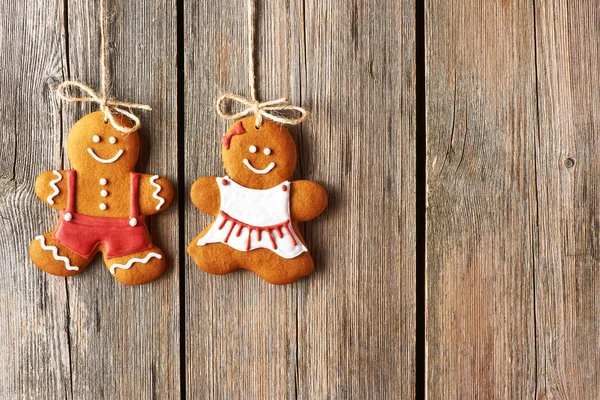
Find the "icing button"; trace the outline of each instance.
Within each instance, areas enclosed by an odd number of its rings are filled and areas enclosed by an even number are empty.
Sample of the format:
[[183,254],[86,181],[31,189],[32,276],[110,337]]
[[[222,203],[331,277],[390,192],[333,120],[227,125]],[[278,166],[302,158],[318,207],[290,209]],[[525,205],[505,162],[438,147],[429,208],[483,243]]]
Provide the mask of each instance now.
[[101,178],[99,182],[101,186],[102,184],[103,186],[107,184],[107,180],[105,178]]
[[137,225],[137,219],[135,218],[131,218],[129,222],[130,226],[134,227],[135,226]]
[[106,197],[108,196],[108,192],[106,190],[102,190],[100,193],[102,197]]
[[228,181],[226,179],[222,179],[221,183],[223,184],[221,185],[228,185]]
[[287,185],[282,185],[282,187],[281,187],[284,192],[286,192],[288,189]]
[[105,210],[107,209],[107,205],[104,203],[100,203],[99,206],[100,210]]
[[65,212],[63,219],[64,217],[64,220],[68,222],[69,220],[70,222],[72,218],[72,214],[68,212],[66,214]]

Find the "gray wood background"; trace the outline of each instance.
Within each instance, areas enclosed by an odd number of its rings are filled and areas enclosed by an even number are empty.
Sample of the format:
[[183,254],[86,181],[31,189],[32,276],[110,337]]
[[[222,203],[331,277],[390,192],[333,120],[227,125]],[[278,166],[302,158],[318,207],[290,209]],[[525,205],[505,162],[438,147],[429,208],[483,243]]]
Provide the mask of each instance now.
[[427,217],[427,274],[426,278],[427,394],[432,398],[513,398],[600,399],[600,321],[599,192],[597,175],[600,171],[599,146],[598,80],[600,37],[600,11],[595,0],[572,2],[549,0],[522,1],[445,0],[426,3],[426,78],[428,206]]
[[[45,170],[70,167],[63,148],[71,125],[95,106],[59,103],[51,86],[71,78],[99,87],[99,0],[0,1],[0,233],[0,267],[0,398],[210,398],[418,398],[531,398],[600,399],[600,218],[597,150],[600,143],[598,72],[600,65],[600,11],[594,1],[520,0],[371,1],[261,0],[257,2],[257,84],[262,100],[284,97],[311,110],[311,120],[291,130],[300,151],[296,178],[315,180],[327,188],[330,204],[323,216],[301,227],[318,267],[312,275],[289,286],[271,286],[247,271],[216,278],[197,269],[182,249],[211,219],[193,207],[187,196],[192,182],[200,176],[222,174],[219,140],[228,125],[213,109],[217,96],[230,91],[248,96],[246,0],[107,1],[114,16],[109,29],[113,95],[121,99],[150,104],[154,111],[141,113],[143,153],[137,170],[169,177],[181,194],[168,211],[151,218],[152,236],[169,257],[170,267],[161,279],[137,288],[118,284],[98,262],[76,278],[49,277],[32,265],[26,252],[31,238],[54,227],[58,215],[36,198],[32,188],[35,177]],[[426,203],[426,234],[417,238],[417,199]],[[425,158],[427,194],[416,196],[418,165]],[[424,47],[424,71],[416,71],[418,46]],[[415,280],[420,259],[426,266],[423,282]],[[423,33],[417,29],[417,10],[422,10]],[[425,154],[417,154],[417,141],[426,141]],[[425,112],[425,126],[418,126],[418,112]],[[425,87],[417,86],[418,74],[424,74]],[[417,347],[419,335],[426,335],[422,350]],[[427,251],[417,255],[416,241]]]
[[[188,394],[201,394],[217,398],[366,398],[376,393],[383,397],[414,397],[415,276],[414,197],[415,116],[414,3],[363,3],[289,0],[258,2],[257,85],[261,99],[285,97],[312,110],[312,117],[300,127],[291,128],[300,152],[296,177],[320,182],[328,191],[329,207],[321,217],[305,225],[303,233],[317,266],[313,275],[290,286],[270,286],[249,272],[237,272],[224,277],[202,274],[189,258],[185,258],[185,293],[186,381]],[[223,175],[219,142],[228,125],[214,111],[215,98],[228,91],[248,95],[246,0],[232,1],[185,3],[184,28],[185,45],[184,86],[185,177],[181,177],[187,193],[193,181],[203,175]],[[185,237],[188,242],[212,220],[185,201]]]
[[[257,57],[259,95],[265,100],[283,96],[312,110],[311,120],[292,130],[300,152],[296,177],[318,181],[328,190],[330,205],[325,214],[302,228],[318,268],[313,275],[290,286],[271,286],[246,271],[219,278],[199,271],[181,250],[210,220],[192,206],[188,198],[189,186],[200,176],[223,173],[220,157],[220,138],[228,125],[214,111],[215,98],[227,91],[248,95],[246,1],[184,1],[181,16],[175,1],[108,1],[108,10],[115,13],[109,31],[113,95],[121,99],[150,104],[154,111],[141,114],[143,153],[137,170],[167,175],[183,194],[168,211],[151,218],[152,236],[168,256],[171,266],[163,278],[142,287],[127,287],[115,282],[99,261],[75,278],[56,278],[39,272],[30,262],[26,247],[35,235],[52,229],[58,216],[35,197],[33,179],[44,170],[69,167],[63,147],[71,125],[95,106],[59,103],[51,88],[55,83],[72,78],[99,87],[99,0],[0,2],[0,133],[2,139],[0,173],[0,230],[8,239],[0,244],[0,261],[5,270],[0,281],[0,398],[180,398],[183,384],[188,398],[313,398],[368,397],[372,395],[413,397],[415,392],[415,255],[414,216],[415,114],[414,5],[292,1],[258,2]],[[178,82],[177,57],[183,59],[184,72]]]

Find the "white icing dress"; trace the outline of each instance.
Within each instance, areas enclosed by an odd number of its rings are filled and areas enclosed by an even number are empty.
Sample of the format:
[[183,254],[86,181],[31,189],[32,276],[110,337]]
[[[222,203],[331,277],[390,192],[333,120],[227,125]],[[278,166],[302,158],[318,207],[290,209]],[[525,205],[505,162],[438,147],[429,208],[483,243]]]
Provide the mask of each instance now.
[[224,243],[239,251],[248,251],[260,248],[270,249],[281,257],[288,259],[294,258],[307,250],[294,231],[290,216],[290,182],[286,181],[272,188],[264,190],[257,190],[244,187],[236,183],[227,176],[216,178],[220,191],[220,209],[218,217],[206,234],[198,240],[197,245],[202,246],[212,243]]

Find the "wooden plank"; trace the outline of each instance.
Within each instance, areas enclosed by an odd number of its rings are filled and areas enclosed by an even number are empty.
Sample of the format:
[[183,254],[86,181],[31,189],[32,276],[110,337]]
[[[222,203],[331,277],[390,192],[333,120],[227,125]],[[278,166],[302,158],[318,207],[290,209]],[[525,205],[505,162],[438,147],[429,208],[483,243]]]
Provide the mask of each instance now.
[[[81,275],[67,280],[70,311],[69,323],[71,352],[72,388],[74,398],[179,398],[179,315],[178,262],[179,237],[176,201],[168,210],[149,218],[150,230],[153,240],[165,253],[169,266],[162,278],[137,288],[127,286],[115,281],[99,259]],[[176,44],[175,1],[122,1],[108,0],[106,13],[112,16],[108,30],[111,95],[118,99],[152,105],[152,112],[136,112],[142,118],[141,141],[141,154],[136,171],[166,176],[176,185],[177,161],[176,76]],[[100,90],[100,44],[99,1],[68,0],[68,59],[70,76]],[[74,122],[88,112],[97,109],[96,105],[63,104],[64,139]]]
[[573,3],[545,0],[536,2],[537,63],[540,129],[536,144],[539,226],[535,281],[537,330],[537,372],[538,376],[537,395],[544,398],[572,398],[589,399],[600,398],[600,297],[600,274],[598,252],[598,178],[600,165],[597,161],[600,123],[597,108],[599,97],[596,86],[598,82],[600,31],[598,23],[600,17],[597,2],[587,1]]
[[311,121],[303,126],[301,156],[302,174],[323,183],[329,194],[330,205],[324,216],[306,227],[306,237],[312,247],[317,267],[316,274],[298,284],[298,394],[302,398],[415,398],[415,135],[416,131],[415,86],[415,2],[366,2],[308,1],[304,8],[305,52],[303,62],[302,100],[313,111]]
[[[309,107],[314,115],[300,128],[292,128],[300,153],[296,178],[312,179],[325,185],[331,205],[325,215],[305,226],[303,232],[318,267],[309,277],[287,287],[274,287],[245,271],[219,277],[203,274],[187,259],[186,276],[186,336],[188,393],[222,397],[270,398],[376,397],[414,397],[414,183],[415,97],[414,38],[414,4],[386,5],[291,1],[287,3],[259,2],[258,86],[263,100],[288,95],[292,103]],[[247,42],[246,1],[221,2],[217,4],[185,4],[185,107],[186,159],[202,160],[186,166],[186,188],[199,176],[223,174],[218,142],[227,125],[216,115],[213,104],[218,95],[227,91],[248,94],[246,50]],[[189,204],[186,234],[189,241],[211,221]]]
[[427,158],[428,178],[426,308],[427,395],[432,398],[531,398],[535,395],[536,377],[533,270],[536,265],[535,244],[537,231],[535,162],[537,125],[533,6],[529,1],[445,1],[426,3]]
[[53,81],[61,81],[64,73],[63,62],[64,50],[61,39],[61,32],[64,21],[63,8],[61,2],[40,0],[36,2],[1,2],[0,7],[0,92],[3,99],[0,104],[0,231],[4,239],[0,244],[0,264],[4,267],[0,279],[0,381],[0,398],[69,398],[71,391],[68,338],[68,299],[64,279],[47,276],[32,265],[27,252],[30,240],[42,232],[40,226],[51,226],[57,216],[34,195],[33,183],[39,173],[48,169],[61,167],[61,122],[60,109],[50,87]]
[[[224,276],[213,276],[200,271],[188,256],[186,266],[185,314],[187,395],[192,398],[292,398],[295,390],[296,360],[296,286],[272,286],[248,271],[240,271]],[[201,176],[222,176],[224,172],[220,155],[220,139],[229,124],[217,115],[214,105],[218,96],[229,91],[249,96],[247,49],[248,43],[247,0],[186,2],[184,6],[185,70],[185,157],[187,161],[185,174],[186,196],[192,183]],[[301,1],[281,2],[265,2],[258,3],[257,50],[257,87],[262,100],[288,96],[292,104],[300,104],[300,57],[304,50],[302,43],[303,34],[301,22]],[[191,241],[212,219],[198,210],[186,198],[186,242]],[[299,140],[300,128],[294,128],[291,133]]]

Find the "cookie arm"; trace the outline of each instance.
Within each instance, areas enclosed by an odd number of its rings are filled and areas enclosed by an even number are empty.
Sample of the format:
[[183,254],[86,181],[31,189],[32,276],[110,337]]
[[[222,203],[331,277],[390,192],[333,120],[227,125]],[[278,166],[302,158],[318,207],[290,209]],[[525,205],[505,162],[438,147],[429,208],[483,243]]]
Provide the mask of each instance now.
[[327,204],[327,196],[324,188],[315,182],[304,180],[291,182],[290,204],[290,208],[292,220],[301,222],[313,219],[323,212]]
[[155,214],[167,208],[170,204],[174,195],[174,191],[172,185],[166,178],[160,177],[157,175],[143,174],[139,174],[139,199],[138,199],[141,215],[150,215]]
[[47,171],[38,176],[34,186],[36,194],[40,199],[53,208],[59,210],[65,209],[67,205],[68,191],[67,175],[65,170],[53,170],[51,171]]
[[215,177],[201,177],[193,183],[190,193],[191,200],[196,207],[202,211],[210,215],[217,216],[220,208],[220,191]]

